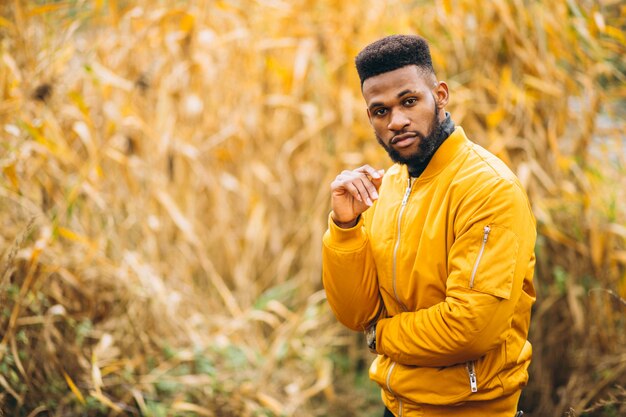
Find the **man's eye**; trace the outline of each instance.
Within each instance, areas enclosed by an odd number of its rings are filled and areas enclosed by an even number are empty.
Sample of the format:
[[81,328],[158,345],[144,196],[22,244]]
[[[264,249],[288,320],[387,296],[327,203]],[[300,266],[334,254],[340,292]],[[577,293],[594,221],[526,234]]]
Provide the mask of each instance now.
[[415,98],[408,98],[404,101],[405,105],[412,105],[416,103],[417,101],[417,99]]
[[387,109],[383,108],[382,108],[374,111],[374,115],[379,116],[383,116],[387,113]]

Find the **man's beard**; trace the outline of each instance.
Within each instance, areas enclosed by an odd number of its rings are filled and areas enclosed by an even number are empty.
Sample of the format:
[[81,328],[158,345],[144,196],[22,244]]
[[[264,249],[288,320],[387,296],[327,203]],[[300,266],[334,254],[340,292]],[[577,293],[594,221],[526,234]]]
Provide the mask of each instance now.
[[434,115],[431,124],[429,133],[425,136],[419,132],[414,132],[419,139],[419,151],[407,156],[403,156],[395,149],[390,145],[386,145],[382,138],[376,134],[376,137],[380,145],[385,149],[392,160],[396,163],[407,165],[409,172],[419,175],[424,169],[438,148],[448,136],[448,135],[439,119],[439,109],[435,103]]

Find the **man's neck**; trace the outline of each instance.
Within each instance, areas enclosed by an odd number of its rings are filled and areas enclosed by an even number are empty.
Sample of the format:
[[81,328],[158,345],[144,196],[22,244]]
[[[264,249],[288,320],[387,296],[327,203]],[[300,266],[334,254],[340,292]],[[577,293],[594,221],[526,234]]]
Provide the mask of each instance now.
[[446,112],[446,116],[445,118],[438,127],[434,138],[436,146],[432,154],[424,161],[420,163],[415,163],[407,165],[408,170],[410,177],[419,177],[423,173],[426,168],[428,164],[443,142],[451,135],[455,128],[455,124],[451,119],[450,113]]

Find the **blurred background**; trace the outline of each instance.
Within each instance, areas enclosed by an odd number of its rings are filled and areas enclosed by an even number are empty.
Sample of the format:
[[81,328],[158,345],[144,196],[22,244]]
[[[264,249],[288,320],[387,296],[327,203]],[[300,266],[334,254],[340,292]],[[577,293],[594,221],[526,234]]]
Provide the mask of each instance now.
[[94,0],[42,1],[2,0],[0,12],[0,416],[382,416],[379,390],[366,376],[371,357],[361,335],[345,330],[331,315],[321,285],[321,242],[329,210],[329,184],[339,171],[366,163],[387,169],[389,162],[369,127],[352,59],[363,46],[389,33],[417,33],[430,40],[434,67],[452,91],[448,110],[473,140],[499,156],[516,172],[529,193],[538,223],[536,283],[538,294],[529,337],[535,348],[530,381],[520,405],[531,416],[626,416],[626,3],[618,0],[444,0],[434,1],[246,0],[202,1]]

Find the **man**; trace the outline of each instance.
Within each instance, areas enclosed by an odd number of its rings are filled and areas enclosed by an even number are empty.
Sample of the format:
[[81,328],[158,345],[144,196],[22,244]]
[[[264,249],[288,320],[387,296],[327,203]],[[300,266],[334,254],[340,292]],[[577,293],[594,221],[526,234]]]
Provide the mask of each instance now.
[[339,174],[331,185],[332,210],[323,243],[323,281],[330,306],[339,321],[351,329],[365,332],[368,346],[377,356],[369,368],[370,377],[381,386],[386,416],[514,417],[522,387],[526,385],[532,348],[527,340],[531,308],[535,298],[533,279],[536,226],[526,194],[515,175],[499,159],[468,139],[461,127],[456,127],[445,109],[449,96],[447,83],[436,79],[427,42],[418,36],[393,35],[370,44],[355,58],[369,119],[378,141],[395,163],[387,172],[366,166]]

